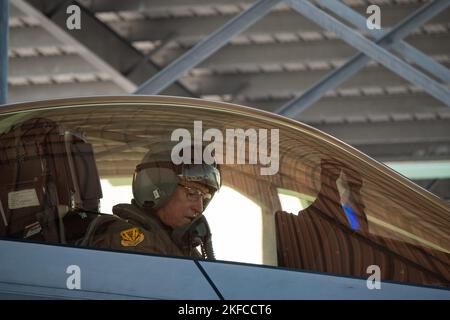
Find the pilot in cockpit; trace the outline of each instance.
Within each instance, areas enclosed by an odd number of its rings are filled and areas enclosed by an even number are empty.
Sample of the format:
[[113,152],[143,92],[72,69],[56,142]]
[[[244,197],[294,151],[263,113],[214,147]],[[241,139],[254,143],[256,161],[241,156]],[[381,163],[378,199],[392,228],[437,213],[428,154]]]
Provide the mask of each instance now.
[[114,216],[101,216],[93,222],[86,235],[83,245],[119,250],[126,250],[175,256],[184,256],[197,258],[214,259],[214,255],[211,242],[211,235],[208,224],[202,213],[221,185],[221,178],[219,168],[214,164],[183,164],[175,165],[171,158],[171,150],[167,149],[161,152],[155,153],[151,151],[146,154],[140,164],[136,166],[132,184],[133,198],[130,204],[119,204],[113,207]]

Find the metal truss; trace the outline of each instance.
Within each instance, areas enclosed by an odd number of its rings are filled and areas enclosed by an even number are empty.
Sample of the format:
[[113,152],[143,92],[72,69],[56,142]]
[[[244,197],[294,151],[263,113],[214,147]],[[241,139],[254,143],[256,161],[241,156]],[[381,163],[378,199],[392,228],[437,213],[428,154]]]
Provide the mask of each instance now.
[[[352,29],[343,24],[306,0],[289,0],[288,3],[297,11],[326,29],[335,32],[341,39],[362,52],[353,58],[346,64],[328,75],[303,95],[289,102],[276,111],[281,114],[293,117],[307,108],[322,97],[327,92],[333,89],[363,68],[371,58],[379,62],[392,71],[428,92],[428,93],[450,107],[450,91],[443,85],[408,64],[385,49],[392,46],[396,50],[429,72],[445,81],[450,80],[450,72],[443,66],[433,60],[423,53],[402,41],[407,35],[449,6],[450,2],[444,1],[433,1],[419,9],[388,32],[380,31],[371,32],[376,42],[371,42]],[[187,71],[203,61],[226,44],[231,38],[245,30],[255,22],[266,15],[272,7],[281,1],[260,0],[210,35],[146,82],[137,89],[136,94],[157,94],[173,83]],[[365,19],[339,1],[333,0],[319,0],[320,4],[332,10],[337,14],[360,28],[365,28]]]
[[[292,8],[322,27],[337,34],[340,38],[361,52],[344,65],[326,76],[302,95],[279,108],[277,112],[284,115],[294,117],[325,95],[325,93],[333,89],[363,68],[370,59],[376,60],[392,71],[421,88],[450,107],[450,90],[445,86],[419,71],[385,49],[390,47],[432,74],[446,82],[450,80],[450,71],[423,53],[401,40],[418,27],[442,11],[450,5],[449,1],[432,1],[415,12],[388,32],[377,30],[370,33],[376,40],[372,42],[326,13],[307,0],[285,0]],[[174,83],[187,71],[202,62],[225,45],[235,36],[248,28],[264,16],[277,4],[284,0],[258,0],[254,4],[221,27],[158,73],[154,70],[155,75],[140,86],[134,93],[139,94],[158,94]],[[33,0],[13,0],[21,9],[41,19],[45,28],[64,41],[85,48],[81,52],[86,55],[89,61],[95,61],[104,70],[113,75],[114,81],[121,83],[122,87],[134,90],[136,81],[130,82],[130,74],[114,65],[114,59],[110,61],[100,55],[98,57],[94,49],[84,47],[80,39],[74,39],[62,30],[56,30],[60,22],[58,9],[52,11],[51,17],[46,17],[29,3],[38,3]],[[359,28],[366,28],[364,18],[338,0],[316,0],[323,6],[331,10],[336,14]],[[131,66],[131,73],[136,69],[142,70],[140,62]],[[193,95],[185,90],[179,91],[180,95]],[[93,26],[98,27],[100,22],[95,20]],[[147,70],[140,72],[140,80]],[[110,50],[109,58],[116,51]],[[98,37],[93,40],[98,42]],[[91,18],[96,18],[91,14]]]
[[[450,83],[450,70],[419,50],[418,50],[401,39],[397,36],[398,42],[392,42],[391,47],[396,51],[416,64],[442,80],[445,82]],[[331,10],[361,30],[367,30],[366,18],[341,2],[337,0],[318,0],[319,4]],[[377,40],[383,37],[385,33],[382,29],[368,30],[370,35]],[[430,11],[429,18],[435,15],[437,11]],[[438,11],[441,11],[440,7],[436,7]],[[443,2],[441,5],[445,5]]]
[[[450,2],[446,1],[434,1],[424,6],[415,12],[387,33],[383,35],[378,35],[375,43],[370,41],[315,6],[306,0],[290,0],[289,2],[293,8],[305,16],[311,19],[326,29],[334,32],[342,39],[363,53],[358,54],[341,67],[333,71],[299,97],[292,100],[278,109],[277,113],[287,116],[293,117],[305,110],[318,100],[327,92],[333,89],[357,72],[369,61],[369,57],[381,63],[387,68],[420,87],[439,100],[450,107],[450,90],[414,68],[385,49],[393,44],[397,43],[415,29],[449,6]],[[336,13],[341,14],[348,20],[360,27],[360,19],[353,19],[354,15],[345,10],[345,6],[339,2],[336,6],[336,1],[321,1],[321,4],[328,6],[332,9],[337,9]],[[400,47],[404,48],[415,59],[423,57],[423,54],[410,48],[400,41]],[[436,64],[426,66],[428,70],[433,72]]]
[[226,44],[235,36],[241,33],[268,13],[272,7],[283,1],[281,0],[259,0],[256,3],[221,27],[180,57],[174,61],[161,71],[143,84],[136,90],[135,94],[157,94],[163,90],[174,82],[187,71],[203,61]]
[[[132,92],[151,75],[159,72],[160,68],[152,62],[150,58],[141,53],[100,20],[79,2],[71,0],[66,1],[36,0],[11,0],[14,5],[21,11],[38,19],[44,29],[60,42],[77,48],[78,54],[99,70],[111,75],[112,81],[126,92]],[[80,8],[83,18],[82,29],[73,31],[67,30],[66,23],[67,16],[66,9],[70,5],[75,5]],[[173,95],[193,96],[195,95],[178,82],[165,93]]]

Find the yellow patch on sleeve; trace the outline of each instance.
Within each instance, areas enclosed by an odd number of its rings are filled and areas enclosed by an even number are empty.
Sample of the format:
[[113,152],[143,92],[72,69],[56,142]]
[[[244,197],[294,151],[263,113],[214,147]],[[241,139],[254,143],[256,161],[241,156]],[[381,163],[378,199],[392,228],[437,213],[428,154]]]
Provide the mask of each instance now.
[[141,232],[139,228],[135,227],[132,228],[128,229],[127,229],[120,232],[121,238],[122,238],[121,243],[122,246],[126,247],[135,246],[142,242],[145,238],[143,233]]

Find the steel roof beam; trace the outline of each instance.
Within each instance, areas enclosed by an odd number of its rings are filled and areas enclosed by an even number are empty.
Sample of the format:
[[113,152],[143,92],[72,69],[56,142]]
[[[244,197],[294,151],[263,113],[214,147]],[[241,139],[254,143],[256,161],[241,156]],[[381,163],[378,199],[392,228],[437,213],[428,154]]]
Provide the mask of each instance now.
[[289,0],[292,7],[304,15],[312,19],[327,30],[335,32],[342,39],[354,47],[363,52],[352,58],[348,63],[331,73],[319,83],[314,86],[301,96],[291,101],[277,110],[280,114],[293,117],[306,109],[319,99],[328,91],[336,87],[361,69],[371,58],[381,63],[389,69],[395,72],[415,84],[425,89],[428,93],[450,106],[450,90],[410,66],[405,62],[381,47],[390,44],[395,41],[399,41],[412,31],[427,21],[447,7],[450,2],[440,1],[434,1],[424,6],[419,10],[415,12],[386,34],[374,43],[370,41],[310,3],[305,0]]
[[8,35],[8,31],[9,5],[9,1],[5,0],[1,0],[0,3],[0,105],[7,103],[8,97]]
[[268,13],[272,7],[281,2],[283,0],[258,0],[255,4],[232,19],[227,23],[170,64],[160,72],[147,81],[136,90],[135,94],[157,94],[173,83],[187,71],[201,62],[225,45],[232,38],[246,29]]
[[[326,96],[319,100],[314,106],[314,108],[310,108],[295,118],[307,123],[318,122],[335,119],[344,122],[356,116],[363,119],[367,119],[370,123],[388,121],[395,121],[394,119],[399,118],[403,115],[407,118],[413,119],[418,115],[422,115],[428,113],[450,118],[450,110],[439,101],[430,96],[425,93],[412,93],[408,92],[404,94],[395,94],[391,95],[385,94],[366,96]],[[238,100],[234,102],[246,106],[252,106],[264,110],[273,112],[279,105],[288,101],[287,97],[284,99],[277,98],[260,100]]]
[[10,6],[9,9],[9,17],[12,18],[23,18],[27,16],[22,12],[22,11],[18,9],[14,6]]
[[[444,66],[438,63],[427,55],[411,46],[403,40],[393,43],[392,48],[402,55],[437,77],[450,84],[450,70]],[[323,6],[331,10],[335,13],[360,29],[365,30],[367,29],[366,22],[366,18],[344,4],[342,2],[334,0],[319,0],[318,2]],[[385,32],[382,30],[373,29],[368,32],[377,40],[384,36]],[[385,18],[383,12],[383,24],[385,24]]]
[[345,123],[333,124],[329,123],[325,124],[315,124],[314,127],[342,140],[354,146],[361,145],[377,144],[386,143],[417,143],[422,142],[426,143],[433,142],[441,142],[450,143],[450,135],[448,134],[450,126],[450,119],[440,119],[436,120],[406,121],[396,121],[394,126],[392,122],[387,122],[371,123],[369,127],[366,122]]
[[75,54],[61,54],[63,55],[36,56],[28,57],[10,58],[10,62],[9,77],[23,77],[46,76],[52,77],[54,76],[87,73],[100,73],[100,70],[96,70],[94,66],[87,62],[81,57]]
[[[99,70],[109,73],[120,88],[123,88],[126,92],[131,90],[136,86],[119,72],[106,63],[96,54],[83,45],[81,42],[76,39],[70,34],[63,29],[66,29],[65,18],[64,21],[64,25],[59,25],[52,20],[31,4],[34,1],[16,0],[11,0],[11,3],[17,8],[28,16],[32,16],[37,19],[42,27],[61,43],[77,48],[77,52],[85,59],[94,65]],[[39,3],[35,5],[44,5],[43,1]],[[64,9],[64,14],[67,15]]]
[[[287,42],[281,42],[275,41],[267,43],[257,43],[253,42],[235,45],[230,43],[205,61],[198,65],[199,68],[206,68],[214,70],[238,70],[239,67],[257,67],[267,64],[275,64],[280,65],[292,63],[296,64],[303,63],[308,63],[318,61],[328,62],[341,61],[346,61],[352,56],[359,52],[341,40],[337,39],[323,39],[319,40]],[[430,55],[450,56],[450,34],[445,33],[441,34],[418,34],[411,35],[408,39],[409,43]],[[184,53],[187,50],[183,48],[168,48],[152,55],[152,59],[160,65],[166,65]],[[264,55],[260,54],[264,51]]]
[[[322,70],[286,71],[281,68],[278,72],[264,72],[264,69],[259,72],[244,74],[225,74],[203,75],[190,75],[182,78],[184,83],[200,96],[203,95],[220,95],[233,94],[240,88],[245,88],[238,91],[241,96],[253,97],[283,94],[287,95],[292,94],[297,94],[307,89],[314,83],[319,80],[329,72],[329,70]],[[354,89],[363,94],[363,89],[370,87],[382,87],[403,86],[407,87],[411,85],[401,77],[382,67],[376,66],[364,69],[341,85],[338,89]]]
[[[132,41],[156,41],[161,39],[170,34],[176,34],[173,40],[178,41],[196,43],[212,32],[226,23],[234,16],[230,14],[225,15],[201,16],[170,18],[145,19],[130,21],[119,21],[111,26]],[[303,17],[300,20],[298,13],[290,11],[283,11],[279,12],[271,12],[265,17],[244,31],[243,34],[248,35],[273,34],[286,32],[293,33],[304,31],[323,31],[320,27]]]
[[[99,70],[109,74],[113,80],[128,93],[132,92],[137,86],[151,74],[157,73],[160,69],[146,57],[126,41],[119,36],[110,28],[98,19],[78,2],[74,1],[57,2],[45,0],[12,0],[15,5],[20,9],[30,15],[38,18],[42,26],[54,36],[65,44],[69,44],[77,48],[80,55]],[[67,17],[66,8],[70,5],[77,5],[81,10],[81,22],[82,26],[80,30],[67,30],[66,23]],[[172,95],[193,96],[183,85],[177,83],[165,92]]]
[[378,144],[356,145],[354,147],[366,154],[379,161],[412,161],[435,160],[446,160],[450,159],[450,142],[422,142],[400,143],[389,143],[383,142]]
[[80,0],[84,5],[94,12],[127,11],[156,12],[157,11],[170,10],[174,8],[183,8],[202,7],[202,8],[214,6],[229,5],[249,5],[255,2],[252,0],[169,0],[171,1],[163,0],[152,0],[138,1],[134,0],[130,1],[118,0],[97,0],[93,1],[89,0]]
[[[227,22],[231,18],[231,14],[223,15],[218,14],[210,16],[174,17],[167,18],[127,20],[123,19],[109,23],[113,29],[130,41],[155,41],[163,39],[169,35],[176,34],[173,38],[174,41],[179,41],[183,43],[196,43],[213,31]],[[292,10],[287,11],[273,11],[242,33],[244,36],[267,35],[294,34],[298,35],[307,32],[323,32],[323,29],[312,21]],[[381,6],[383,27],[392,26],[402,19],[413,9],[417,8],[417,5],[405,6]],[[450,19],[450,11],[446,11],[431,20],[430,23],[435,24],[447,24]],[[349,9],[357,15],[357,11]]]
[[59,98],[63,98],[85,96],[93,96],[101,94],[106,95],[126,94],[127,92],[112,81],[97,81],[91,82],[74,82],[59,84],[52,83],[46,84],[41,84],[18,86],[9,86],[9,103],[38,100],[46,100],[50,97],[55,99]]
[[29,48],[52,47],[61,47],[69,43],[63,41],[60,37],[54,36],[49,30],[42,26],[36,26],[34,27],[29,27],[11,28],[10,33],[10,41],[9,45],[10,49],[15,50],[23,48]]

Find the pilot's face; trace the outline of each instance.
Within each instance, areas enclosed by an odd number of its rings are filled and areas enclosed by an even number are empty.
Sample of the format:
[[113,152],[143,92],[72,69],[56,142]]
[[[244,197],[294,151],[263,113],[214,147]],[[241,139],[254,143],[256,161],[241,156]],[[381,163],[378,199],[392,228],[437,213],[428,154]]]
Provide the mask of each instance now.
[[182,187],[179,184],[166,205],[157,210],[157,214],[163,223],[173,228],[184,226],[190,223],[197,216],[203,212],[203,197],[200,195],[208,193],[208,189],[200,183],[192,182],[184,182]]

